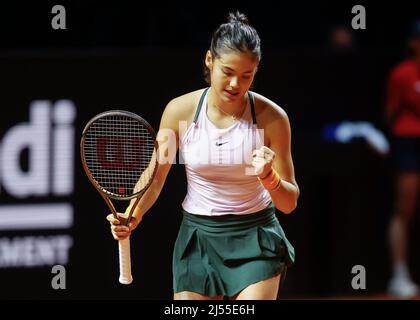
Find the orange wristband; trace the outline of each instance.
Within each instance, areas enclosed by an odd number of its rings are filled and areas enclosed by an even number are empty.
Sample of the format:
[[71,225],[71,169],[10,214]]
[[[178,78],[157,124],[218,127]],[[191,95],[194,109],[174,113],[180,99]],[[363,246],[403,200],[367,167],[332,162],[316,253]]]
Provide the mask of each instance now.
[[277,173],[275,169],[272,169],[270,173],[264,178],[262,179],[258,177],[258,179],[260,182],[264,187],[266,189],[269,191],[271,191],[277,188],[280,182],[280,178],[278,173]]

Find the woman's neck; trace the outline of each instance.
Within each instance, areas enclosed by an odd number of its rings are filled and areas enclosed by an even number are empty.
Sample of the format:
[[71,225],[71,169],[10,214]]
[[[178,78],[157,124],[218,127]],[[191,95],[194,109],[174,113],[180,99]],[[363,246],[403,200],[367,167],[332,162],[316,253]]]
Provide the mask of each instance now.
[[208,103],[212,108],[216,109],[220,113],[224,115],[228,114],[229,115],[240,115],[244,109],[244,106],[246,106],[247,98],[244,96],[241,97],[241,99],[238,99],[238,102],[227,103],[223,101],[222,100],[222,99],[215,94],[214,90],[211,89],[209,93],[208,99]]

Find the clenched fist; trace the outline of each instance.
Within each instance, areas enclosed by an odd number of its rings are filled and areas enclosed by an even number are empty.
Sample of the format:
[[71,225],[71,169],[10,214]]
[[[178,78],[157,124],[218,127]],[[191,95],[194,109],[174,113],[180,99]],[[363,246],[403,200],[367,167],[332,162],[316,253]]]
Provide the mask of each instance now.
[[262,146],[262,147],[253,151],[252,156],[253,156],[252,165],[254,167],[255,173],[260,178],[264,178],[269,174],[272,169],[272,166],[275,155],[275,152],[265,146]]

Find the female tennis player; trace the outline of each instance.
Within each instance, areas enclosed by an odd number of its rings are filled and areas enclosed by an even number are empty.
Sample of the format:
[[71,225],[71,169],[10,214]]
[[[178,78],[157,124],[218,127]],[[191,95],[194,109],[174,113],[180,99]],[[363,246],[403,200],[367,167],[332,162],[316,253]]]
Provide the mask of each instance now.
[[[187,175],[188,191],[182,205],[183,218],[173,253],[173,279],[174,299],[277,299],[280,281],[288,266],[294,263],[294,249],[288,240],[275,215],[275,208],[288,215],[296,208],[299,192],[295,178],[291,152],[291,137],[289,120],[284,110],[265,97],[249,90],[261,59],[260,38],[243,13],[229,14],[228,22],[220,25],[213,35],[210,48],[205,55],[205,77],[210,86],[178,97],[169,102],[163,113],[158,135],[159,149],[159,165],[156,177],[134,211],[134,218],[128,227],[122,226],[112,215],[108,215],[114,239],[121,240],[129,236],[159,196],[178,148],[184,161]],[[170,161],[162,161],[168,155]]]

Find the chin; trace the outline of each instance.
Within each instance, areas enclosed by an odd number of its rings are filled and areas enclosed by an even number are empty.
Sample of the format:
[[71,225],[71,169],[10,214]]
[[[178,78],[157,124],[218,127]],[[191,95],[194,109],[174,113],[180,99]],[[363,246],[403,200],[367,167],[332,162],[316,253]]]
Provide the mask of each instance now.
[[222,93],[223,99],[224,101],[229,102],[234,102],[240,100],[242,96],[241,92],[236,92],[238,93],[233,94],[223,89]]

